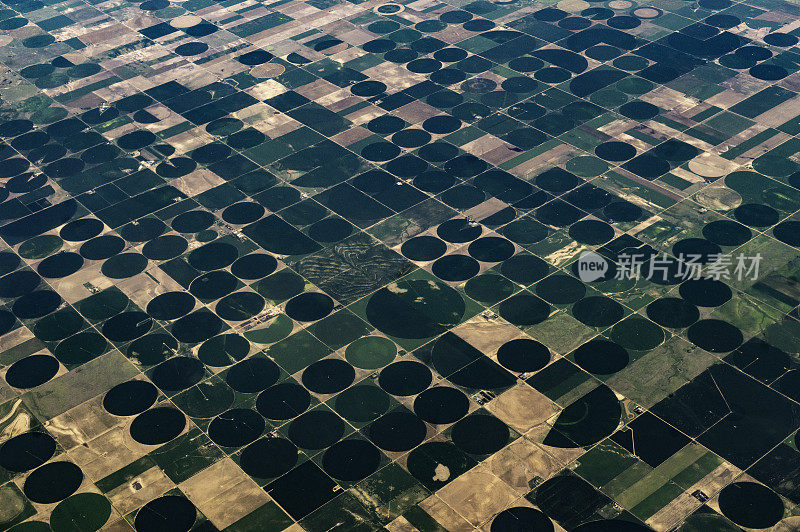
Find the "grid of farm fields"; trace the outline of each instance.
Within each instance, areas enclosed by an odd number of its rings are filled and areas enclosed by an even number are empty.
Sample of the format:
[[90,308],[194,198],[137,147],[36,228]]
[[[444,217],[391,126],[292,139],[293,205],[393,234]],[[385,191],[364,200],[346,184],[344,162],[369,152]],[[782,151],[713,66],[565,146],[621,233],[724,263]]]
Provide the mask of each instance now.
[[0,0],[0,529],[21,532],[355,531],[614,532],[800,531],[800,3],[796,0],[409,0]]

